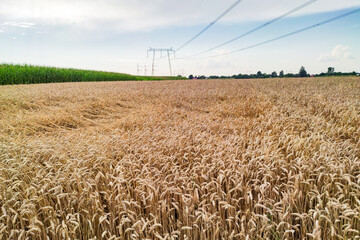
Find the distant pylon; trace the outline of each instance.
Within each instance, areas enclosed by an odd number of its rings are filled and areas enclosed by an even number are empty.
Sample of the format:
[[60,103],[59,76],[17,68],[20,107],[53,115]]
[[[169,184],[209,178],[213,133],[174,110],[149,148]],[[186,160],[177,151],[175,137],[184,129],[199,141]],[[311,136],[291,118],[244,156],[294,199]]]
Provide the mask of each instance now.
[[147,52],[147,56],[149,56],[149,52],[151,52],[153,53],[152,68],[152,76],[154,76],[155,70],[155,58],[156,52],[160,52],[161,58],[163,52],[167,53],[168,61],[169,62],[170,76],[172,76],[173,75],[172,70],[171,62],[170,53],[174,53],[174,58],[175,56],[175,50],[172,49],[174,48],[149,48],[149,50]]
[[144,75],[147,76],[147,65],[145,65],[144,70]]
[[137,74],[139,77],[140,73],[140,67],[138,63],[137,65]]

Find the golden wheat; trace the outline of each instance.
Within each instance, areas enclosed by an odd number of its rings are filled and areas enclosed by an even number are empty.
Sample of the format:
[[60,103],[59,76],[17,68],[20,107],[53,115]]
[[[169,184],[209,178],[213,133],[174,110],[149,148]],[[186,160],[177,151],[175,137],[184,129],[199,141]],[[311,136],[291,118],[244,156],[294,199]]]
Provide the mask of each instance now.
[[241,80],[227,80],[143,82],[71,83],[0,87],[0,239],[360,239],[360,79],[356,77],[335,78]]

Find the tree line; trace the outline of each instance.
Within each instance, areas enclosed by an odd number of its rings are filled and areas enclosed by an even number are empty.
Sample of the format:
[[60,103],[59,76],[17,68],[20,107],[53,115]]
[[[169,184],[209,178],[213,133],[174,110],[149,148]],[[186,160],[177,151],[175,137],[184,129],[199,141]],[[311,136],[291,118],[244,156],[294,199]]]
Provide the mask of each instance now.
[[334,76],[355,76],[360,74],[356,72],[355,71],[346,73],[340,72],[335,72],[335,68],[333,67],[329,67],[327,71],[328,72],[323,72],[319,74],[315,74],[311,75],[306,71],[305,67],[302,66],[299,71],[299,72],[295,74],[293,73],[286,73],[286,75],[282,69],[279,73],[279,74],[275,71],[270,74],[260,72],[259,70],[256,74],[241,74],[229,76],[220,75],[222,76],[213,75],[209,76],[201,75],[199,76],[189,75],[188,79],[225,79],[229,78],[236,79],[245,79],[266,78],[282,78],[309,77],[313,77]]

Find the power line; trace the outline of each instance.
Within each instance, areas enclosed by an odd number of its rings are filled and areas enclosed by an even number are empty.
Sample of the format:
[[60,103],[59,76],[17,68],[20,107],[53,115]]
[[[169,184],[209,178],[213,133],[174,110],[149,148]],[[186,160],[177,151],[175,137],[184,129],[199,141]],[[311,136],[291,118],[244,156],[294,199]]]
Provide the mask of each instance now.
[[[201,59],[205,59],[228,55],[242,51],[253,48],[270,43],[271,42],[279,40],[299,33],[318,27],[335,21],[343,18],[357,13],[360,12],[360,8],[358,8],[354,10],[340,15],[329,19],[298,30],[280,36],[269,40],[265,41],[246,47],[229,52],[224,53],[211,56],[207,57],[191,58],[188,58],[192,60]],[[188,59],[186,58],[177,58],[180,59]]]
[[192,13],[192,14],[199,10],[200,8],[203,4],[205,0],[201,0],[200,4],[199,5],[198,4],[196,8],[195,6],[195,8]]
[[[192,7],[193,11],[188,15],[193,15],[195,13],[201,8],[205,1],[206,0],[200,0],[202,1],[195,6],[197,7]],[[176,35],[180,30],[181,29],[177,28],[172,32],[172,35]],[[163,58],[162,56],[161,58]]]
[[278,40],[297,34],[326,24],[340,19],[351,15],[356,13],[360,12],[360,8],[358,8],[354,10],[340,15],[329,19],[298,30],[292,32],[287,34],[282,35],[278,37],[262,42],[243,48],[229,52],[221,54],[211,56],[211,57],[215,57],[232,54],[238,52],[257,47],[274,41]]
[[263,24],[257,27],[230,40],[211,48],[202,52],[195,54],[189,57],[199,56],[197,55],[199,55],[212,51],[221,47],[229,44],[233,42],[250,34],[259,30],[288,16],[293,13],[298,11],[313,3],[317,1],[318,0],[311,0],[307,2],[285,13]]
[[210,28],[214,25],[222,18],[238,5],[242,0],[238,0],[224,12],[212,22],[201,31],[192,38],[185,43],[176,50],[177,51],[181,50],[183,48],[189,44],[193,41]]

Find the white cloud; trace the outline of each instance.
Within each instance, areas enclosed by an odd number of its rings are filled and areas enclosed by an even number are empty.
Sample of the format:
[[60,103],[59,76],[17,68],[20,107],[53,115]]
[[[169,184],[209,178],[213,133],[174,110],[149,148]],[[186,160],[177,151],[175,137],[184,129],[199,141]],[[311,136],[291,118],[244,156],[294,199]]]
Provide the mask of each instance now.
[[2,22],[4,23],[0,23],[0,27],[4,27],[9,26],[23,28],[30,28],[36,25],[34,24],[36,23],[24,22]]
[[[4,19],[12,19],[13,21],[24,20],[34,22],[40,24],[74,24],[89,28],[115,28],[119,30],[130,31],[135,31],[139,30],[144,31],[163,27],[184,26],[210,23],[214,18],[218,16],[226,9],[233,4],[234,0],[207,0],[205,4],[199,5],[200,0],[153,0],[149,1],[141,0],[50,0],[2,0],[0,11],[0,16]],[[259,20],[263,20],[276,17],[286,12],[303,3],[303,1],[297,0],[277,1],[270,3],[266,0],[244,0],[229,14],[221,21],[226,22],[241,22]],[[294,16],[299,15],[343,9],[360,5],[359,0],[348,0],[344,1],[334,0],[319,0],[313,4],[296,13]],[[19,27],[29,27],[32,26],[20,22]]]
[[112,59],[107,59],[107,62],[112,62],[121,63],[125,62],[130,63],[138,63],[142,61],[142,59],[135,59],[119,58],[116,58]]
[[4,30],[0,29],[0,33],[4,32]]
[[320,62],[325,62],[340,61],[353,58],[352,54],[350,52],[350,47],[348,46],[338,45],[334,47],[334,48],[330,53],[326,53],[321,55],[318,60]]
[[[201,58],[203,57],[194,58],[195,61],[197,61],[196,65],[198,69],[202,70],[206,69],[210,69],[215,72],[223,70],[228,71],[232,69],[237,67],[237,66],[234,61],[231,60],[233,59],[226,58],[223,56],[219,56],[221,57],[211,58]],[[224,54],[229,52],[228,50],[224,49],[220,49],[215,51],[215,54]]]

